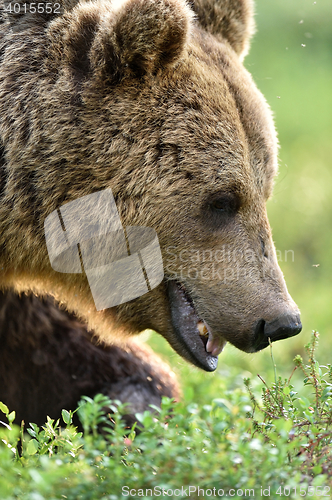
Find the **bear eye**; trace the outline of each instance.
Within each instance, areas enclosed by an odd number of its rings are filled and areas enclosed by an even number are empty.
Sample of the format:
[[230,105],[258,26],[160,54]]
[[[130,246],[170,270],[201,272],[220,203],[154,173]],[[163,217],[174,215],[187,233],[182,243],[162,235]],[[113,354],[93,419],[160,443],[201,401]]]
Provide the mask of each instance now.
[[214,199],[210,201],[210,206],[213,211],[217,213],[224,213],[231,214],[237,211],[238,209],[239,204],[236,196],[232,194],[224,194],[226,195],[219,196]]

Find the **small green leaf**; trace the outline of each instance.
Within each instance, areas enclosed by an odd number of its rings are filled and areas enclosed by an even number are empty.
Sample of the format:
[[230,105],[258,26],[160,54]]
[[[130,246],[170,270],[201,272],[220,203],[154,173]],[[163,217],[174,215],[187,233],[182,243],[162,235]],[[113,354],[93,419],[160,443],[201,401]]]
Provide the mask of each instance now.
[[309,422],[313,424],[314,422],[314,418],[312,414],[305,412],[303,412],[304,416],[306,417]]
[[66,411],[68,410],[63,409],[62,412],[62,417],[64,421],[67,425],[72,423],[72,418],[70,412]]
[[331,387],[325,387],[321,396],[321,400],[324,401],[329,398],[332,394],[332,392],[330,388]]
[[303,396],[302,397],[298,399],[299,403],[301,404],[302,408],[308,408],[311,404],[309,400]]
[[8,420],[11,424],[13,422],[16,416],[16,412],[14,411],[13,411],[8,415],[7,416]]
[[27,453],[30,455],[34,455],[38,450],[39,446],[38,442],[34,439],[31,439],[28,444],[27,449]]
[[3,413],[7,415],[9,414],[9,410],[7,406],[4,403],[0,402],[0,409]]

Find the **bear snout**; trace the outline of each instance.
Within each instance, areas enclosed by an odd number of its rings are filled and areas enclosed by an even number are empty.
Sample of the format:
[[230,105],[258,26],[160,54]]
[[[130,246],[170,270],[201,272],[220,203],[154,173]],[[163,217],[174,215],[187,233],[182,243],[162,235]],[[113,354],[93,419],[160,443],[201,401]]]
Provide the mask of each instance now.
[[262,319],[256,324],[255,331],[255,341],[254,339],[255,352],[263,349],[269,345],[269,339],[273,342],[294,336],[300,333],[302,329],[302,325],[299,313],[289,313],[281,315],[271,321],[267,322]]

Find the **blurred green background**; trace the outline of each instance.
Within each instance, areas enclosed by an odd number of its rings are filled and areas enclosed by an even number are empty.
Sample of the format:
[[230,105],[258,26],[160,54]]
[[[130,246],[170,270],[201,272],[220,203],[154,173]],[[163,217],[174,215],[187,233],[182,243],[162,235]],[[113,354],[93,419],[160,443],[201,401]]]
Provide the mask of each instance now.
[[[252,42],[250,53],[244,63],[273,110],[280,141],[280,164],[273,197],[268,203],[268,211],[276,247],[281,256],[280,265],[284,273],[289,291],[300,308],[302,316],[303,330],[298,337],[272,345],[279,376],[289,376],[293,367],[292,360],[297,353],[303,355],[304,347],[314,329],[320,332],[320,343],[317,357],[320,363],[331,363],[332,337],[332,0],[256,0],[256,16],[257,32]],[[244,354],[228,344],[219,358],[219,368],[215,374],[206,374],[188,365],[156,334],[150,334],[149,343],[171,363],[182,382],[185,398],[205,402],[218,395],[219,385],[241,383],[242,374],[251,374],[254,379],[258,373],[270,382],[274,380],[273,367],[268,349],[254,355]]]

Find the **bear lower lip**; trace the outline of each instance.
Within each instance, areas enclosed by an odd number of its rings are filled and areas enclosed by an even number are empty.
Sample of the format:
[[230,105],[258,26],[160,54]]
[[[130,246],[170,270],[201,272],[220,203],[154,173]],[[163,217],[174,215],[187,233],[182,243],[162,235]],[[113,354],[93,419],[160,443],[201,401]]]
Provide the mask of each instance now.
[[[186,359],[198,367],[207,371],[213,371],[217,368],[218,360],[217,356],[206,350],[209,342],[209,332],[206,324],[198,315],[191,298],[186,291],[183,285],[171,279],[168,283],[168,294],[170,303],[172,323],[177,342],[174,346],[178,353]],[[218,348],[213,343],[212,348],[213,353],[221,352],[222,348]]]

